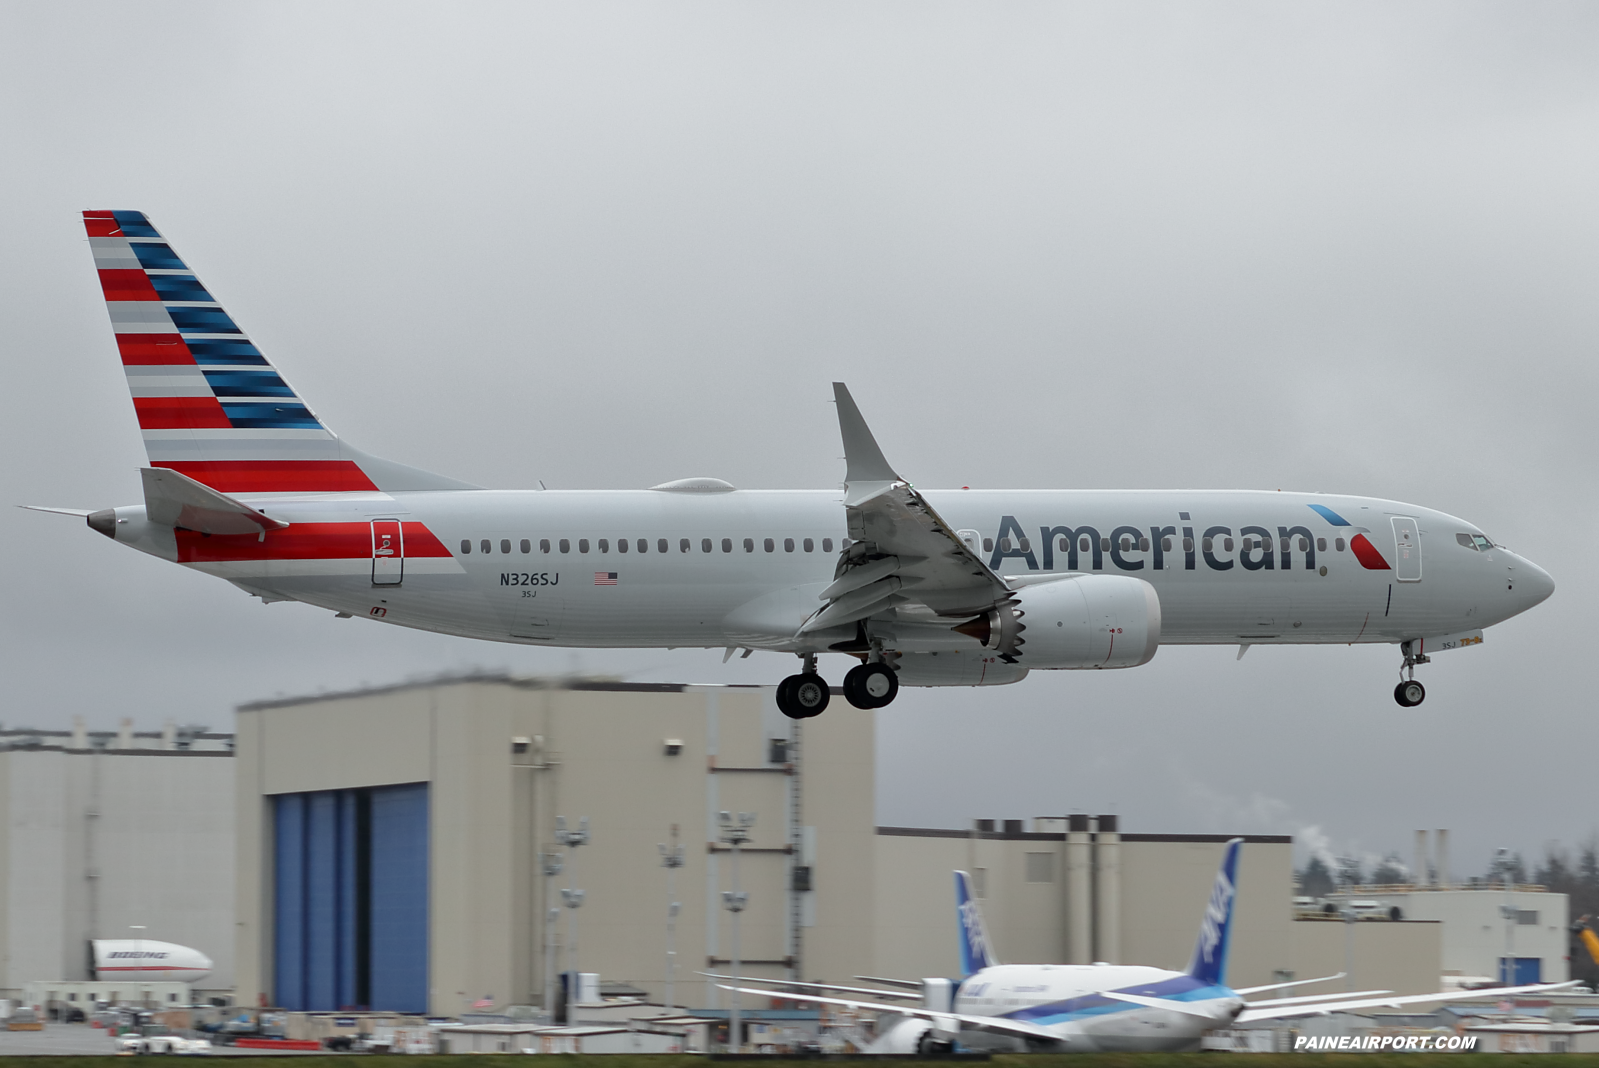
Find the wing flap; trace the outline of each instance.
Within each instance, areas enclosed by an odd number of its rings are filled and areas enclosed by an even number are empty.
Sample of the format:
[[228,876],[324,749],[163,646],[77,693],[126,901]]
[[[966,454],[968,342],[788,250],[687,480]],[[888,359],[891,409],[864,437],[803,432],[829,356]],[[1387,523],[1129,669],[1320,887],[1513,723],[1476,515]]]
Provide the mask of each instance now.
[[1235,1022],[1244,1023],[1265,1019],[1278,1019],[1298,1016],[1319,1015],[1368,1007],[1396,1007],[1404,1005],[1451,1000],[1472,1000],[1569,989],[1579,984],[1574,981],[1555,984],[1539,984],[1466,991],[1445,991],[1428,994],[1346,1000],[1331,1000],[1326,1002],[1258,1009],[1244,1009]]
[[821,996],[778,992],[768,989],[745,988],[718,984],[721,989],[766,997],[776,996],[787,1000],[836,1005],[869,1011],[890,1013],[927,1020],[935,1024],[946,1025],[951,1021],[959,1023],[963,1028],[1028,1039],[1057,1042],[1061,1039],[1059,1035],[1043,1027],[1002,1017],[991,1017],[939,1012],[918,1008]]

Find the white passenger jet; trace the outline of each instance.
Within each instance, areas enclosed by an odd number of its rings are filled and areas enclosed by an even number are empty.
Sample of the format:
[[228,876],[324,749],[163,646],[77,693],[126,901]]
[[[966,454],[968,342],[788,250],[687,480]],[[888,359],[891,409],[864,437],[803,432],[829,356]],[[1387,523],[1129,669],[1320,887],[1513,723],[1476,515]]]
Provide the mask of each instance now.
[[[1344,975],[1235,989],[1225,983],[1241,838],[1229,842],[1202,917],[1192,957],[1186,971],[1102,963],[1089,965],[1001,964],[993,957],[993,946],[966,872],[955,872],[962,979],[875,980],[919,993],[826,984],[763,980],[768,989],[719,984],[724,989],[815,1004],[830,1004],[878,1014],[874,1038],[865,1052],[908,1054],[947,1051],[957,1044],[968,1049],[1023,1052],[1170,1051],[1197,1049],[1204,1031],[1240,1023],[1472,997],[1478,999],[1571,988],[1575,982],[1398,996],[1375,990],[1245,1001],[1245,995],[1330,981]],[[874,1001],[796,992],[796,987],[874,995]],[[891,1004],[890,999],[922,1001],[918,1007]]]
[[1146,664],[1164,644],[1309,644],[1398,643],[1402,657],[1396,701],[1411,707],[1426,695],[1413,670],[1436,652],[1481,643],[1484,628],[1531,608],[1553,592],[1549,575],[1460,518],[1400,502],[1330,494],[1245,491],[917,490],[887,462],[844,384],[833,385],[847,460],[843,492],[743,490],[715,478],[686,478],[638,491],[493,491],[370,456],[330,432],[139,211],[85,211],[84,220],[149,459],[141,505],[69,513],[121,544],[224,579],[267,602],[297,600],[350,616],[473,638],[537,645],[592,647],[704,647],[797,654],[804,668],[779,684],[778,703],[794,719],[820,714],[831,693],[816,664],[829,651],[859,660],[842,678],[845,698],[861,709],[888,705],[901,686],[1014,684],[1034,669],[1118,669]]

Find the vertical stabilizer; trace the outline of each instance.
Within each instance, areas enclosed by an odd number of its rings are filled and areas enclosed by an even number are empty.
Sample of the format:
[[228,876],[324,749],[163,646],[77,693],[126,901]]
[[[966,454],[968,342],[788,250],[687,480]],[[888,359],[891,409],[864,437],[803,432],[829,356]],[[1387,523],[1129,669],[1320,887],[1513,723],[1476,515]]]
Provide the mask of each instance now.
[[84,211],[85,226],[151,466],[172,469],[223,494],[297,493],[472,488],[467,484],[370,457],[350,447],[329,431],[141,212],[134,211]]
[[1236,869],[1243,838],[1234,838],[1228,842],[1222,863],[1218,871],[1203,917],[1192,960],[1188,968],[1188,974],[1207,984],[1224,985],[1234,903],[1236,895]]
[[971,886],[971,878],[966,871],[954,871],[959,930],[962,977],[968,976],[998,963],[992,955],[992,946],[984,920]]

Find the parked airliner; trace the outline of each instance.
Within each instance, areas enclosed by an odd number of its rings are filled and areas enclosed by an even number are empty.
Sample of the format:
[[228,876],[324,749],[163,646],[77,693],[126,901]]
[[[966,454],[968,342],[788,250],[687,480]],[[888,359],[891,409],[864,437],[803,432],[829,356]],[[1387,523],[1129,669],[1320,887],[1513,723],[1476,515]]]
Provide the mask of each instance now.
[[[1197,1049],[1204,1032],[1234,1024],[1376,1007],[1394,1007],[1461,997],[1460,991],[1394,996],[1391,991],[1375,990],[1245,1001],[1247,995],[1324,982],[1344,975],[1234,989],[1225,984],[1241,838],[1229,841],[1205,907],[1190,963],[1184,971],[1106,963],[1087,965],[999,964],[967,872],[955,871],[961,979],[875,980],[905,991],[759,979],[767,988],[720,984],[723,989],[814,1004],[836,1005],[877,1014],[876,1033],[866,1052],[903,1054],[945,1051],[957,1044],[968,1049],[1023,1052],[1170,1051]],[[1469,996],[1476,999],[1570,988],[1575,982],[1475,990]],[[871,1001],[800,992],[817,989],[872,995]],[[894,1000],[921,1000],[918,1007],[893,1004]]]
[[473,638],[538,645],[597,647],[704,647],[797,654],[804,666],[778,686],[779,706],[794,719],[820,714],[830,700],[817,657],[834,652],[860,661],[842,677],[845,698],[862,709],[887,705],[902,686],[1014,684],[1034,669],[1124,669],[1147,663],[1164,644],[1310,644],[1397,643],[1402,658],[1395,700],[1410,707],[1426,696],[1413,671],[1434,653],[1481,643],[1484,629],[1537,605],[1554,590],[1550,576],[1467,521],[1413,504],[1336,494],[1245,491],[918,490],[887,462],[845,385],[833,385],[847,461],[843,491],[742,490],[716,478],[686,478],[638,491],[493,491],[374,457],[332,434],[140,211],[86,211],[83,218],[147,452],[142,504],[91,511],[42,508],[85,517],[90,528],[134,549],[222,578],[267,602],[297,600],[350,616]]

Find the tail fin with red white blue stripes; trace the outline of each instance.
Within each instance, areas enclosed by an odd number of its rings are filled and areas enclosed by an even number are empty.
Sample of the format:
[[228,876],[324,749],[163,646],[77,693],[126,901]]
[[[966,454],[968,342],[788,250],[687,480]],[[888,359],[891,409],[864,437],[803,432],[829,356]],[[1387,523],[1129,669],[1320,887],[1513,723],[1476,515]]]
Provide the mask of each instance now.
[[173,469],[224,494],[273,494],[475,488],[465,483],[366,455],[335,436],[269,362],[141,212],[101,210],[82,213],[151,466]]

